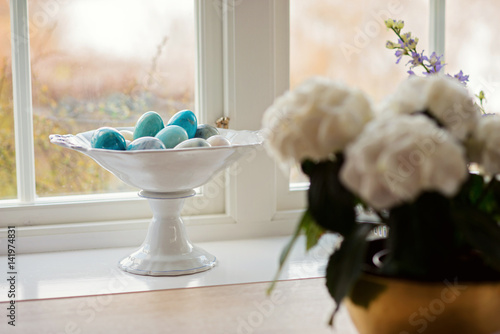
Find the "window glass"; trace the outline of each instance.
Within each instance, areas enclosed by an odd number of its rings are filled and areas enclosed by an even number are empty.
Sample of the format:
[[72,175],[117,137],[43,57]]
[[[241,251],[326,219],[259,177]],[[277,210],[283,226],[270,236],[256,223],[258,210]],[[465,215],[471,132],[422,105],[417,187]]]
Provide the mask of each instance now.
[[[290,0],[290,85],[292,89],[303,81],[312,76],[323,76],[338,80],[350,86],[360,88],[369,94],[376,103],[394,90],[400,81],[408,76],[405,65],[409,60],[403,59],[397,66],[394,51],[385,47],[387,39],[396,42],[397,38],[392,31],[387,30],[384,21],[389,18],[405,21],[404,32],[411,32],[420,39],[418,47],[419,52],[428,48],[428,0],[411,1],[407,0],[395,1],[373,0],[342,1],[338,0]],[[291,172],[291,188],[301,188],[308,179],[295,167]]]
[[53,1],[29,0],[33,105],[34,119],[36,187],[38,196],[51,196],[67,194],[82,194],[136,190],[129,187],[84,155],[52,144],[47,140],[50,133],[76,133],[106,126],[116,127],[132,126],[143,113],[150,110],[157,111],[165,121],[178,110],[194,108],[195,52],[194,19],[193,1],[160,0],[137,1],[129,0],[89,0]]
[[10,40],[11,40],[10,32],[9,3],[3,0],[0,4],[0,185],[0,199],[6,199],[15,198],[17,194],[16,175],[15,141],[14,132],[13,99],[12,90],[12,72]]
[[470,77],[468,85],[472,93],[477,94],[482,89],[486,96],[485,111],[498,113],[500,109],[500,46],[497,40],[497,33],[500,29],[500,22],[497,17],[500,10],[500,2],[493,0],[480,0],[474,1],[456,0],[447,2],[446,13],[446,53],[447,73],[456,74],[461,70]]
[[397,41],[393,32],[386,29],[384,20],[391,18],[405,21],[404,32],[411,32],[420,39],[418,47],[419,51],[428,49],[428,0],[396,0],[392,1],[374,0],[343,1],[339,0],[291,0],[290,13],[290,82],[292,88],[310,76],[318,75],[340,80],[348,85],[360,88],[370,94],[374,100],[378,101],[393,91],[399,82],[408,76],[404,67],[407,60],[395,65],[394,51],[385,48],[386,40]]

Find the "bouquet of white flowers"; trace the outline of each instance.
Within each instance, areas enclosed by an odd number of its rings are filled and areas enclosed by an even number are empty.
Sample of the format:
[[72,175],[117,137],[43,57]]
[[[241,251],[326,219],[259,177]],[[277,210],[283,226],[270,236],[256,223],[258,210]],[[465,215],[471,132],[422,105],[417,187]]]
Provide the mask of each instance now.
[[[360,208],[373,212],[389,229],[388,237],[384,241],[387,254],[381,267],[371,269],[378,275],[430,281],[459,277],[465,279],[478,272],[467,271],[466,263],[483,266],[485,278],[500,280],[500,182],[497,176],[500,172],[500,117],[492,115],[481,115],[481,110],[463,84],[456,78],[438,74],[423,77],[412,76],[401,84],[396,91],[378,106],[374,106],[363,92],[324,78],[313,78],[281,97],[266,111],[263,122],[269,153],[283,164],[300,163],[303,171],[309,177],[308,206],[291,242],[302,232],[306,233],[308,247],[312,247],[324,232],[339,233],[343,238],[340,248],[331,255],[326,272],[327,286],[338,307],[361,274],[369,244],[367,237],[374,227],[374,223],[359,223],[356,216]],[[286,247],[281,260],[282,265],[290,247]]]

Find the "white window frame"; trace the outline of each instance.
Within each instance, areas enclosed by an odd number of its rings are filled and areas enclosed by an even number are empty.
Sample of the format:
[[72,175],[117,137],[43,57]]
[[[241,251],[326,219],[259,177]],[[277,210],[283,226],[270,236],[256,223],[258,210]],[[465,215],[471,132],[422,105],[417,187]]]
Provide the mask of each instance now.
[[[275,99],[289,89],[289,0],[194,0],[196,11],[197,48],[196,106],[202,119],[212,119],[222,115],[230,117],[230,128],[260,130],[262,114]],[[34,185],[33,154],[33,141],[24,136],[15,139],[21,155],[17,154],[20,177],[19,201],[0,201],[0,242],[6,238],[6,226],[17,225],[20,252],[56,251],[105,247],[136,246],[143,241],[151,214],[146,201],[130,194],[86,196],[71,196],[57,199],[36,199]],[[222,206],[209,214],[198,211],[202,214],[184,216],[189,235],[193,241],[207,241],[282,235],[290,234],[305,206],[306,189],[291,189],[287,177],[267,155],[263,148],[259,148],[214,180],[223,197]],[[430,0],[430,18],[431,50],[444,50],[444,0]],[[13,55],[13,73],[24,72],[14,84],[30,97],[30,79],[25,67],[29,65],[29,45],[22,45],[17,54]],[[32,133],[32,120],[31,101],[15,99],[16,117],[16,134]],[[12,17],[26,10],[27,0],[11,0]],[[26,36],[22,20],[14,20],[12,36]]]

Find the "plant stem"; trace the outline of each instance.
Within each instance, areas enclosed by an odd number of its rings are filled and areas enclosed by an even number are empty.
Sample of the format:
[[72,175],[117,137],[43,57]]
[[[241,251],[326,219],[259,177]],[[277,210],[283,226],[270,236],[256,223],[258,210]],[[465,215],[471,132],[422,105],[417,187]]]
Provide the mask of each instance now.
[[[401,35],[395,28],[391,28],[401,41],[404,43],[403,39]],[[427,73],[431,73],[427,66],[425,64],[421,63],[419,64],[425,69]],[[418,54],[416,47],[414,48],[407,48],[410,52],[414,52]]]

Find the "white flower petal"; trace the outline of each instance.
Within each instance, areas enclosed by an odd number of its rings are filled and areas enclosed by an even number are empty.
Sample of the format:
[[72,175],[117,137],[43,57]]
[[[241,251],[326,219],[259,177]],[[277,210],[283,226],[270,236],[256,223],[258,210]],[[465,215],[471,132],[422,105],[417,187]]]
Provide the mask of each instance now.
[[421,115],[416,116],[402,115],[389,119],[376,119],[367,126],[357,140],[349,145],[345,153],[346,161],[340,173],[341,180],[347,188],[357,194],[370,205],[377,209],[387,209],[405,202],[410,202],[416,198],[424,191],[437,191],[449,196],[455,195],[467,176],[467,168],[464,150],[448,132],[438,128],[434,122],[425,116]]
[[337,82],[322,78],[314,78],[303,83],[294,90],[289,92],[278,98],[275,102],[265,113],[263,119],[263,131],[266,137],[266,147],[271,155],[275,156],[283,163],[288,164],[294,161],[300,162],[306,159],[321,160],[327,158],[333,153],[343,151],[348,143],[354,140],[361,132],[366,123],[370,121],[373,117],[371,102],[362,91],[349,88]]

